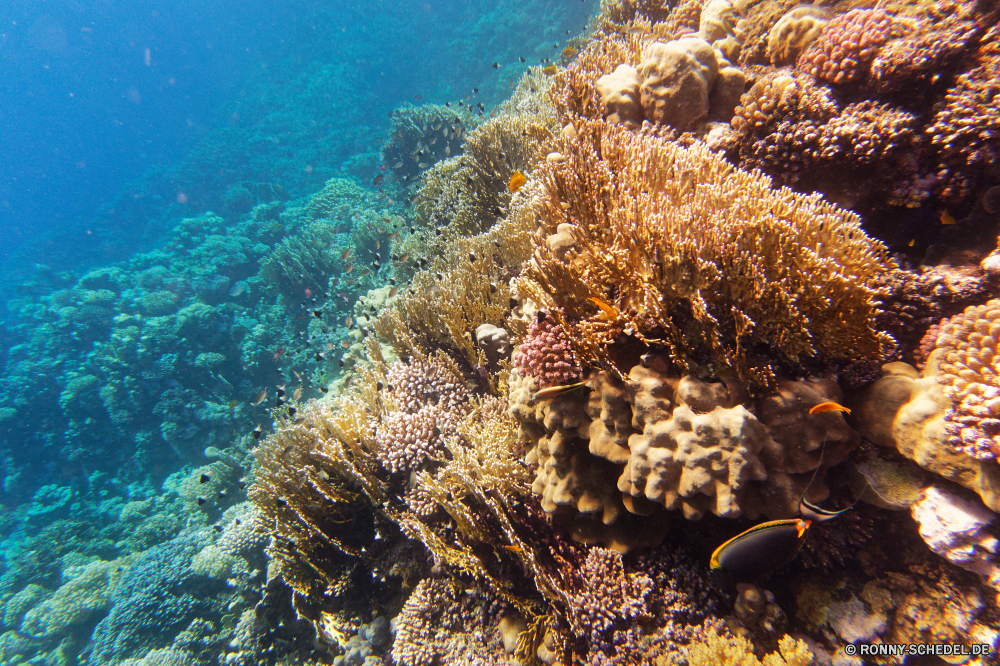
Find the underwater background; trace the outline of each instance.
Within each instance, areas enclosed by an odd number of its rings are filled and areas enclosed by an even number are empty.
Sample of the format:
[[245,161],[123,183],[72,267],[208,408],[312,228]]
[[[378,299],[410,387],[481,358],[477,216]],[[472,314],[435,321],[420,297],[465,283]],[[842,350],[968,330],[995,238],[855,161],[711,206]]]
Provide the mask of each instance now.
[[430,666],[434,664],[994,664],[1000,644],[1000,65],[1000,7],[988,0],[887,1],[683,0],[282,2],[235,6],[227,2],[55,3],[15,0],[0,8],[0,367],[0,664],[184,666],[307,664]]

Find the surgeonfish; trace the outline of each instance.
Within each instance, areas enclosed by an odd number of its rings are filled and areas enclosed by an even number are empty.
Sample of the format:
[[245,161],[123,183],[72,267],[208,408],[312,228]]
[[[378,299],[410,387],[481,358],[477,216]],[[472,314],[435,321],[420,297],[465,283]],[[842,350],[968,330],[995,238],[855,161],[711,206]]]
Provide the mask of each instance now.
[[710,567],[712,571],[724,570],[732,574],[738,582],[749,582],[764,579],[792,560],[798,552],[804,542],[811,524],[810,520],[798,518],[769,521],[759,524],[729,539],[715,549],[710,558]]

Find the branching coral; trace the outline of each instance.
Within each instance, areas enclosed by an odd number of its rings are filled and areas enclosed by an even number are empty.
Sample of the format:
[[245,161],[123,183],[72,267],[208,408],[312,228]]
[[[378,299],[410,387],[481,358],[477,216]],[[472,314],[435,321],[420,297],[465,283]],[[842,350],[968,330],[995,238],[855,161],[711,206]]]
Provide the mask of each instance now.
[[873,187],[872,182],[887,191],[906,189],[914,172],[912,154],[918,143],[916,115],[902,109],[866,100],[841,107],[829,89],[819,85],[809,77],[778,72],[765,74],[742,98],[733,118],[732,158],[744,169],[758,168],[774,175],[779,182],[794,184],[799,188],[818,187],[824,191],[855,192]]
[[714,666],[718,664],[726,664],[732,666],[808,666],[813,663],[813,655],[804,641],[794,639],[790,636],[784,636],[779,640],[779,651],[766,655],[762,661],[755,654],[753,644],[744,637],[721,635],[714,629],[709,631],[704,640],[692,646],[688,653],[688,659],[691,666]]
[[610,652],[614,645],[613,631],[625,629],[632,622],[640,622],[651,618],[649,603],[654,582],[646,575],[641,573],[625,573],[620,553],[600,548],[593,548],[589,551],[580,575],[581,588],[569,594],[568,620],[573,630],[579,637],[588,637],[592,649]]
[[[814,197],[772,188],[768,178],[738,170],[700,146],[686,149],[654,136],[634,134],[615,126],[580,120],[577,125],[578,140],[566,145],[566,162],[545,165],[546,193],[541,210],[544,233],[553,235],[560,224],[570,224],[575,245],[562,261],[541,241],[518,287],[561,319],[579,359],[620,374],[608,348],[620,333],[631,334],[648,344],[666,349],[677,368],[690,372],[732,373],[753,387],[772,385],[771,372],[781,362],[796,363],[816,358],[833,361],[879,356],[892,347],[890,338],[873,330],[874,280],[891,266],[880,243],[863,234],[856,216]],[[766,369],[747,360],[748,349],[767,349],[773,360]]]
[[560,326],[555,320],[542,311],[529,324],[528,334],[513,357],[513,366],[521,376],[532,376],[539,387],[543,387],[571,383],[579,378],[579,366]]
[[934,108],[934,116],[926,131],[930,138],[931,147],[937,154],[935,193],[945,201],[960,202],[972,193],[978,180],[986,169],[1000,158],[1000,87],[996,84],[1000,76],[1000,26],[993,26],[983,37],[970,69],[958,77],[957,83]]
[[467,412],[469,395],[463,377],[453,361],[439,353],[427,362],[417,358],[408,363],[398,362],[389,367],[386,377],[386,393],[382,395],[387,410],[377,428],[376,441],[378,460],[392,473],[408,473],[417,470],[424,461],[443,450],[444,441],[457,435],[458,425]]
[[432,167],[423,178],[414,203],[422,226],[448,226],[449,240],[456,234],[468,235],[485,231],[506,213],[511,202],[510,179],[515,171],[529,172],[548,152],[559,125],[554,110],[547,98],[551,80],[536,67],[525,74],[511,98],[501,107],[496,115],[465,135],[465,153],[459,157],[445,160]]
[[400,355],[425,354],[440,346],[454,350],[471,366],[486,365],[485,355],[476,345],[475,330],[485,323],[523,334],[524,324],[506,323],[510,297],[505,283],[530,255],[530,234],[534,226],[533,213],[519,193],[519,205],[509,218],[486,233],[468,238],[455,238],[432,265],[414,276],[411,288],[397,297],[375,320],[375,329],[381,339],[390,344]]
[[405,105],[394,110],[391,116],[390,137],[383,148],[382,155],[384,164],[398,176],[407,179],[415,176],[432,164],[462,151],[463,136],[477,125],[475,116],[464,107],[453,108],[440,105],[428,104],[417,107]]

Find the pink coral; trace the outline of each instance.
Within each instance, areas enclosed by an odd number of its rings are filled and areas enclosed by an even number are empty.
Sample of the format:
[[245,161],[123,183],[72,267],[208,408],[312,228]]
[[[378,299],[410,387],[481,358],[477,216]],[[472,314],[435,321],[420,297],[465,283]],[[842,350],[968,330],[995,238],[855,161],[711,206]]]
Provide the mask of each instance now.
[[879,49],[890,37],[893,20],[884,10],[856,9],[831,20],[819,38],[814,41],[798,59],[797,70],[805,72],[817,79],[839,84],[860,80],[867,76],[870,64]]
[[531,321],[528,334],[513,359],[513,365],[521,376],[533,376],[538,386],[543,387],[570,383],[579,379],[581,373],[579,366],[560,325],[543,311]]

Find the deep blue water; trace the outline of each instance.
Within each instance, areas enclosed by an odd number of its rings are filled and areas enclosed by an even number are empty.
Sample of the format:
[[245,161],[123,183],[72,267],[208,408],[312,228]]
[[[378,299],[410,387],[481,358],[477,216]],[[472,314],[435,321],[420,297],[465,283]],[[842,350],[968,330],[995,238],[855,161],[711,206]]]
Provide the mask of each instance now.
[[[204,2],[41,2],[25,0],[0,7],[0,154],[4,155],[0,169],[0,294],[31,278],[31,265],[43,262],[58,271],[119,260],[141,247],[148,247],[176,216],[200,213],[197,197],[154,224],[177,193],[151,183],[178,164],[193,146],[214,130],[259,126],[285,95],[280,88],[323,67],[337,66],[348,91],[331,91],[326,109],[308,109],[315,121],[337,123],[376,141],[392,108],[419,95],[425,101],[456,100],[478,86],[483,102],[500,101],[524,56],[530,65],[557,53],[568,29],[577,34],[594,2],[502,3],[493,14],[488,2],[417,1],[236,3],[219,0]],[[323,161],[334,170],[361,147],[351,138]],[[136,200],[154,190],[153,198],[125,217],[114,197]],[[318,175],[290,187],[299,195],[324,182]],[[271,173],[272,179],[294,181],[293,174]],[[490,66],[497,60],[508,68],[498,71]],[[288,127],[263,127],[277,134]]]

